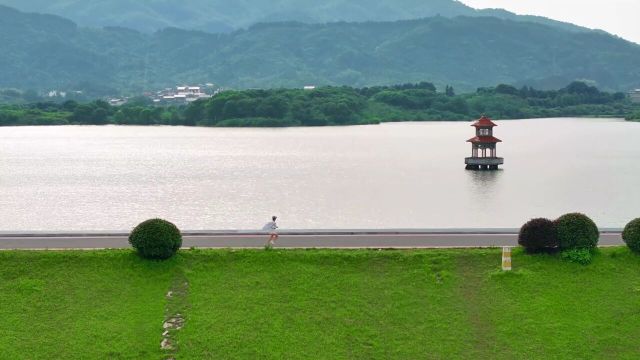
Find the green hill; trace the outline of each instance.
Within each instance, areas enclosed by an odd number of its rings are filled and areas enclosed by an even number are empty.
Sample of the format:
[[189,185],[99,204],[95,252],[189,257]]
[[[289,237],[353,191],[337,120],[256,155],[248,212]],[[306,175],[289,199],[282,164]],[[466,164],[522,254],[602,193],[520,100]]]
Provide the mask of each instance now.
[[436,17],[409,21],[317,24],[287,23],[260,24],[228,34],[213,34],[169,28],[150,35],[123,28],[82,28],[60,17],[24,13],[0,6],[0,88],[37,89],[68,89],[88,91],[98,94],[137,92],[183,83],[212,82],[226,87],[245,88],[299,87],[310,84],[364,86],[430,81],[441,87],[452,85],[459,91],[474,90],[478,87],[499,84],[529,84],[541,88],[559,88],[576,79],[589,81],[605,90],[626,90],[640,85],[640,46],[601,32],[574,32],[534,23],[486,17]]
[[95,27],[118,26],[131,28],[146,32],[151,32],[168,27],[174,27],[212,32],[226,32],[245,27],[261,22],[297,21],[307,23],[320,23],[342,21],[356,22],[369,21],[389,21],[413,19],[436,16],[452,17],[461,15],[468,16],[493,16],[539,22],[578,29],[574,26],[538,17],[520,17],[503,10],[476,10],[454,0],[327,0],[323,1],[309,0],[185,0],[179,1],[157,0],[111,0],[107,1],[95,0],[0,0],[0,4],[7,5],[25,11],[34,11],[55,14],[69,18],[83,26]]

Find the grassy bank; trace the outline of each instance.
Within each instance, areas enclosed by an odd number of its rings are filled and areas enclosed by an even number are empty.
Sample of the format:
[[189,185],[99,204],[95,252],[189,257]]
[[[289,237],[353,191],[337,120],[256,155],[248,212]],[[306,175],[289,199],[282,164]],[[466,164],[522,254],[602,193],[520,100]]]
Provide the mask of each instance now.
[[169,263],[161,264],[143,261],[130,252],[0,252],[0,357],[8,359],[105,358],[158,358],[161,354],[158,344],[158,322],[162,320],[165,302],[163,296],[171,275],[173,264]]
[[500,250],[342,251],[317,250],[297,251],[187,251],[165,263],[144,262],[128,251],[70,252],[0,252],[0,353],[11,359],[65,358],[161,358],[160,344],[167,291],[176,277],[185,277],[189,283],[185,327],[177,333],[179,359],[223,358],[228,359],[314,359],[511,358],[637,358],[640,353],[640,258],[624,248],[604,249],[588,267],[562,261],[555,256],[514,254],[514,273],[500,273]]
[[626,120],[631,121],[640,122],[640,111],[638,111],[628,115],[626,118]]

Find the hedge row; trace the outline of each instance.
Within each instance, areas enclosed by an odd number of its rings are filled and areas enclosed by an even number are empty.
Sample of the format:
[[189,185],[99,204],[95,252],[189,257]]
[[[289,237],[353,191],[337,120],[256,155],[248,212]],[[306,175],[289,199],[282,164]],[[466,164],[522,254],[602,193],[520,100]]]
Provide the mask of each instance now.
[[[557,250],[565,251],[570,250],[590,250],[597,247],[600,234],[597,226],[588,216],[578,213],[570,213],[560,217],[554,221],[544,218],[538,218],[530,220],[521,227],[518,239],[518,243],[529,253],[547,252]],[[633,252],[640,253],[640,218],[637,218],[626,225],[622,234],[622,238],[627,245]]]
[[624,241],[627,245],[633,252],[640,253],[640,218],[636,218],[638,219],[633,220],[626,225],[623,232],[622,237]]
[[579,213],[570,213],[562,216],[554,221],[543,218],[532,219],[521,227],[518,239],[518,243],[531,253],[552,251],[556,249],[562,250],[579,249],[591,249],[597,247],[600,234],[597,225],[586,215]]
[[[518,242],[528,253],[546,252],[558,249],[566,253],[568,257],[578,257],[583,256],[598,245],[600,235],[597,225],[587,216],[580,213],[568,213],[553,221],[545,218],[538,218],[530,220],[521,227],[518,238]],[[174,224],[162,219],[150,219],[138,225],[130,234],[129,241],[142,257],[150,259],[167,259],[175,255],[182,245],[182,236],[179,230]],[[622,237],[629,248],[636,253],[640,253],[640,217],[630,222],[625,226]]]

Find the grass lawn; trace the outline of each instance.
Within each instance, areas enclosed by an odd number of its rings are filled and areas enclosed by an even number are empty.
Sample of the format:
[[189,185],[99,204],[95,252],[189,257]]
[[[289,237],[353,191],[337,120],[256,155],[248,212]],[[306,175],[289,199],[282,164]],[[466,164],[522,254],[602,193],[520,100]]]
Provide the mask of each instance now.
[[76,252],[0,252],[0,359],[157,359],[163,357],[159,347],[165,303],[164,295],[173,270],[173,263],[160,264],[141,260],[130,251]]
[[0,358],[21,359],[56,358],[123,358],[162,359],[160,344],[167,292],[176,278],[188,280],[184,329],[177,332],[177,359],[456,359],[518,359],[640,359],[640,258],[624,248],[604,248],[589,267],[561,261],[558,256],[514,254],[514,272],[500,273],[500,250],[447,250],[381,251],[359,250],[234,251],[190,250],[165,263],[142,261],[128,251],[66,252],[0,252]]

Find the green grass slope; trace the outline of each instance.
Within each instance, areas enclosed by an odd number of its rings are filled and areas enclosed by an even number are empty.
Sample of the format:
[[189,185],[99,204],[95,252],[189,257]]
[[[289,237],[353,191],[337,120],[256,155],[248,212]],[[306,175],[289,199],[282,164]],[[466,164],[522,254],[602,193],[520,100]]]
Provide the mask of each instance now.
[[349,359],[353,358],[384,359],[426,358],[557,359],[595,358],[602,359],[636,359],[640,351],[637,339],[640,334],[640,258],[624,248],[604,248],[589,267],[561,261],[558,257],[545,255],[527,256],[516,250],[513,273],[499,272],[500,250],[342,251],[317,250],[295,251],[186,251],[167,263],[144,262],[128,251],[70,252],[0,252],[0,353],[12,359],[56,358],[159,358],[165,295],[177,275],[189,281],[185,327],[177,333],[179,359],[223,358],[228,359]]
[[84,252],[38,253],[0,252],[0,357],[6,359],[102,359],[159,358],[162,354],[159,348],[165,302],[164,297],[173,267],[169,263],[161,264],[142,261],[130,252],[104,252],[98,253]]

